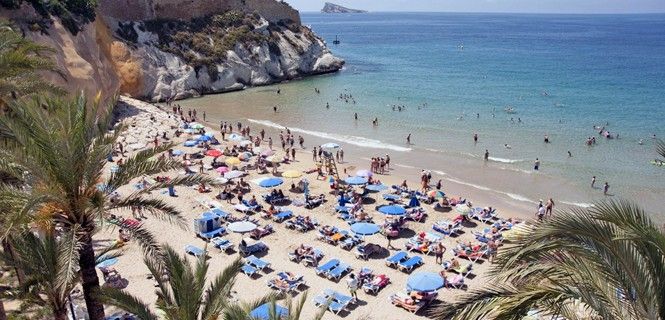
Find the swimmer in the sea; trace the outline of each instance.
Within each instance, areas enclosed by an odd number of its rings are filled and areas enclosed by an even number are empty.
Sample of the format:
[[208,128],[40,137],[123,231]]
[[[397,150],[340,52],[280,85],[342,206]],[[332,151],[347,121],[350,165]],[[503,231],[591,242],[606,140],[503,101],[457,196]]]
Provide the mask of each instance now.
[[511,146],[508,144],[504,144],[504,147],[507,149],[511,149]]

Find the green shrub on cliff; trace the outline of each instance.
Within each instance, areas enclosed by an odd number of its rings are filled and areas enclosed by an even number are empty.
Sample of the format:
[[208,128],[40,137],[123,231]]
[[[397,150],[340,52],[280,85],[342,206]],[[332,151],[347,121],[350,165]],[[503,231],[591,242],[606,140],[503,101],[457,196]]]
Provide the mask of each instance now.
[[[47,21],[54,17],[58,17],[66,28],[74,35],[81,31],[84,25],[95,20],[95,9],[97,6],[97,0],[0,0],[0,6],[9,9],[18,9],[23,2],[28,3]],[[46,24],[43,21],[38,23],[44,28]]]

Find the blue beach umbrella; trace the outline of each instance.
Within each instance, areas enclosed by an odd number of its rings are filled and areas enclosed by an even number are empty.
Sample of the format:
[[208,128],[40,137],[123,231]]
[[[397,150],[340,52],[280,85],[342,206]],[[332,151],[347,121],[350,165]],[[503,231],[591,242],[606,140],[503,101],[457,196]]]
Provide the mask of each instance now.
[[240,141],[244,140],[244,137],[235,133],[233,133],[227,136],[228,140],[233,141]]
[[368,181],[368,179],[363,177],[359,177],[355,176],[357,177],[349,177],[344,180],[347,184],[352,185],[359,185],[366,184]]
[[190,133],[190,134],[195,132],[195,130],[190,128],[182,130],[186,133]]
[[257,225],[251,222],[247,221],[237,221],[239,222],[234,222],[229,224],[227,229],[233,232],[240,233],[244,233],[252,231],[257,228]]
[[185,153],[181,150],[173,150],[172,153],[173,155],[178,156],[183,154]]
[[370,184],[372,185],[367,185],[365,188],[368,190],[377,192],[382,191],[388,189],[388,187],[382,184]]
[[259,185],[262,187],[266,188],[270,188],[278,186],[282,184],[283,182],[284,181],[280,178],[267,178],[259,182]]
[[407,291],[413,291],[428,292],[435,291],[439,289],[444,286],[444,281],[439,274],[431,272],[417,272],[409,276],[407,280]]
[[412,195],[412,196],[409,203],[409,207],[418,207],[420,206],[420,202],[419,201],[415,195]]
[[209,136],[205,135],[201,135],[198,139],[198,141],[210,141],[212,138]]
[[406,211],[403,207],[395,205],[385,205],[387,206],[382,206],[378,208],[378,211],[384,214],[389,215],[403,215],[407,212]]
[[272,306],[271,303],[266,303],[249,312],[251,319],[270,320],[271,318],[271,313],[275,315],[281,317],[287,317],[289,312],[287,308],[277,305],[275,305],[274,314],[272,310]]
[[366,223],[362,222],[360,223],[356,223],[352,225],[350,227],[353,232],[360,235],[372,235],[377,233],[380,232],[381,228],[379,225],[372,223]]
[[118,258],[111,258],[109,259],[105,259],[96,265],[97,268],[106,268],[111,266],[117,263],[118,262]]
[[192,140],[188,140],[184,142],[183,145],[187,147],[192,147],[197,145],[197,141]]

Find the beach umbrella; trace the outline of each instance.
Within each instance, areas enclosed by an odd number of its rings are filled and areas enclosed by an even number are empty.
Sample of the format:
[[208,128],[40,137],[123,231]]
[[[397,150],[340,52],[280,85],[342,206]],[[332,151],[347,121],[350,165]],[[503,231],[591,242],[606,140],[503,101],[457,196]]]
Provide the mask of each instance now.
[[253,155],[249,152],[244,152],[239,154],[238,159],[243,160],[241,161],[246,161],[250,159]]
[[456,211],[463,215],[467,215],[471,213],[473,210],[473,209],[465,204],[460,204],[456,206]]
[[440,198],[438,199],[445,197],[445,193],[439,190],[433,190],[431,191],[430,191],[426,194],[430,197],[437,198]]
[[241,163],[241,160],[237,157],[230,157],[226,159],[225,162],[227,165],[232,166],[237,165]]
[[239,142],[240,141],[245,140],[243,136],[240,135],[235,133],[232,133],[227,136],[227,140]]
[[352,185],[358,185],[365,184],[369,181],[366,178],[362,177],[349,177],[344,180],[347,184]]
[[371,171],[367,170],[359,170],[356,172],[356,176],[363,177],[364,177],[368,178],[373,176],[373,173]]
[[388,187],[382,184],[371,184],[364,187],[368,190],[377,192],[382,191],[388,189]]
[[186,129],[184,129],[183,132],[190,134],[195,132],[195,130],[190,128]]
[[210,132],[208,132],[203,135],[205,135],[211,137],[215,136],[214,135],[214,133]]
[[229,180],[223,177],[218,177],[214,179],[214,183],[217,184],[226,184]]
[[294,170],[287,170],[282,173],[282,177],[287,178],[297,178],[302,176],[302,174],[300,171]]
[[213,139],[210,136],[202,135],[196,139],[199,141],[209,141]]
[[239,222],[234,222],[229,224],[227,228],[229,230],[233,232],[239,233],[243,233],[250,232],[256,229],[257,225],[251,222],[247,221],[237,221]]
[[234,171],[231,171],[224,173],[224,178],[229,179],[233,179],[241,177],[245,175],[245,173],[241,171],[237,170],[232,170]]
[[224,166],[220,167],[219,167],[215,169],[218,173],[223,174],[229,171],[230,169],[227,167],[222,167]]
[[184,142],[183,145],[187,147],[193,147],[197,145],[197,141],[192,140],[188,140]]
[[413,208],[414,207],[419,207],[420,205],[420,203],[415,195],[412,195],[408,206]]
[[211,149],[206,152],[206,155],[213,157],[218,157],[222,155],[223,154],[222,151],[215,149]]
[[111,258],[101,257],[102,261],[100,262],[95,266],[98,268],[106,268],[111,266],[117,263],[118,262],[118,258]]
[[435,291],[439,289],[444,286],[444,281],[442,277],[437,273],[431,272],[417,272],[410,275],[407,280],[407,291],[411,291],[428,292]]
[[181,150],[173,150],[172,153],[173,155],[178,156],[183,154],[185,153]]
[[268,149],[264,150],[259,154],[264,157],[268,157],[273,155],[275,154],[274,150],[273,150]]
[[277,316],[280,318],[288,316],[289,312],[287,308],[277,305],[274,305],[274,312],[271,303],[266,303],[252,310],[249,315],[252,319],[267,320],[274,319],[270,316]]
[[405,208],[395,205],[385,205],[387,206],[382,206],[378,208],[378,211],[384,214],[389,215],[404,215],[406,212]]
[[329,143],[322,144],[320,147],[324,149],[336,149],[340,148],[340,145],[336,143],[329,142]]
[[259,186],[263,187],[264,188],[270,188],[278,186],[282,184],[283,182],[283,180],[279,178],[268,178],[264,179],[259,182]]
[[193,122],[195,123],[190,123],[189,127],[193,129],[200,129],[204,128],[204,126],[198,123]]
[[372,235],[377,233],[380,232],[381,228],[379,225],[372,223],[366,223],[362,222],[360,223],[355,223],[350,226],[351,230],[355,233],[361,235]]

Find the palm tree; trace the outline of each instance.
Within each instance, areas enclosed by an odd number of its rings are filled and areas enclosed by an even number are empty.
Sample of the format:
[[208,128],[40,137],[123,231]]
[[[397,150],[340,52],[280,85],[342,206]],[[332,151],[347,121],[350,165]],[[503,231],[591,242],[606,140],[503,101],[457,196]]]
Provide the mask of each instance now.
[[511,244],[499,255],[496,265],[489,274],[495,280],[484,288],[473,291],[456,302],[439,308],[431,314],[438,319],[475,319],[484,318],[507,319],[520,319],[530,312],[552,317],[561,316],[568,319],[665,319],[665,236],[642,209],[631,203],[623,201],[602,203],[590,208],[574,210],[560,214],[533,226],[516,236],[515,242]]
[[[179,320],[218,319],[224,310],[231,304],[229,297],[237,275],[242,267],[242,262],[238,258],[222,271],[212,282],[208,284],[207,277],[209,265],[205,254],[198,258],[194,268],[187,260],[186,256],[180,256],[172,247],[165,246],[158,257],[145,256],[144,261],[157,283],[157,309],[161,311],[162,319]],[[140,319],[145,320],[161,319],[149,307],[146,303],[124,291],[105,287],[102,291],[106,302],[135,315]]]
[[[8,166],[19,167],[21,172],[29,172],[22,179],[25,185],[20,187],[3,186],[0,190],[0,199],[24,199],[18,210],[4,211],[2,230],[6,236],[12,228],[18,228],[41,219],[60,226],[67,232],[77,226],[77,237],[80,244],[79,261],[83,291],[90,320],[104,320],[104,307],[98,296],[100,288],[99,281],[95,268],[95,255],[91,237],[110,211],[124,209],[134,206],[143,208],[155,216],[184,226],[182,217],[176,209],[160,200],[145,196],[150,192],[167,186],[159,183],[115,201],[111,201],[111,194],[119,187],[140,176],[155,174],[180,167],[179,162],[165,158],[154,157],[172,146],[168,145],[139,152],[127,159],[117,172],[104,179],[104,167],[117,139],[124,128],[120,125],[112,126],[112,108],[101,108],[97,99],[91,106],[81,94],[73,100],[47,99],[35,99],[29,102],[15,101],[8,105],[11,116],[0,116],[0,127],[6,128],[0,135],[13,141],[19,147],[0,150],[0,171],[11,170]],[[147,254],[156,254],[159,249],[152,236],[140,226],[131,230]],[[168,184],[192,184],[205,180],[199,176],[173,178]]]
[[27,95],[39,92],[62,93],[61,89],[46,81],[37,73],[40,71],[57,71],[56,66],[48,55],[52,53],[52,49],[35,43],[25,38],[13,29],[11,25],[4,19],[0,19],[0,107],[5,106],[8,101]]
[[14,263],[25,271],[28,280],[19,289],[24,292],[23,297],[35,304],[49,307],[55,320],[63,320],[67,318],[67,307],[69,294],[76,284],[78,279],[78,258],[79,244],[76,237],[76,228],[57,237],[52,230],[39,237],[31,232],[27,232],[17,237],[12,238],[12,244],[16,253],[16,259],[7,259],[9,263]]

